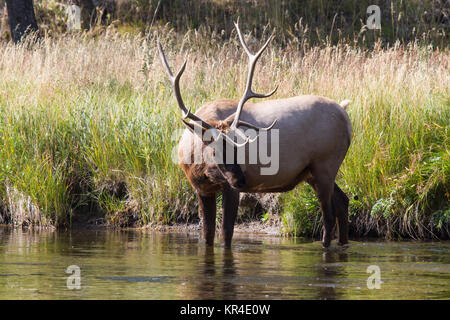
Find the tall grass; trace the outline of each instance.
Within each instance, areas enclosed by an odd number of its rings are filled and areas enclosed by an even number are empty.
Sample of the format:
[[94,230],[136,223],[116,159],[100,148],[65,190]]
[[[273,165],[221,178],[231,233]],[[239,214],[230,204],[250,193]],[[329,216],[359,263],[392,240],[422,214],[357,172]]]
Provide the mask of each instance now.
[[[73,220],[85,220],[94,215],[116,225],[167,223],[196,219],[197,213],[195,196],[178,165],[172,162],[172,150],[177,146],[176,130],[181,129],[180,114],[158,57],[153,37],[130,36],[108,31],[98,38],[81,35],[43,40],[32,49],[25,45],[0,44],[0,196],[3,200],[1,218],[14,224],[67,225]],[[279,82],[278,98],[307,94],[324,95],[336,100],[352,99],[349,113],[353,126],[353,140],[337,181],[351,197],[352,228],[357,234],[374,233],[383,235],[448,236],[450,219],[449,202],[449,87],[449,53],[411,43],[382,49],[380,45],[369,51],[342,44],[302,50],[301,44],[293,38],[284,49],[274,44],[267,50],[256,71],[254,82],[261,92]],[[189,61],[181,86],[185,103],[195,110],[206,102],[221,98],[239,98],[246,82],[247,59],[234,35],[229,42],[223,42],[220,35],[191,29],[183,38],[166,27],[157,32],[172,66],[180,66],[187,54]],[[319,227],[319,208],[311,190],[302,186],[279,197],[284,232],[308,235],[315,234]],[[260,42],[252,41],[256,48]]]
[[[240,17],[242,27],[247,30],[251,30],[257,38],[263,35],[268,25],[278,29],[277,43],[284,45],[293,40],[302,42],[303,46],[332,45],[344,42],[364,47],[371,47],[379,39],[384,47],[398,40],[405,44],[412,41],[421,41],[441,47],[446,46],[449,40],[450,23],[449,8],[446,0],[342,0],[338,1],[318,0],[200,0],[193,1],[179,0],[103,0],[94,2],[99,5],[92,15],[83,13],[81,17],[90,17],[88,21],[82,21],[84,26],[92,25],[96,32],[112,25],[122,31],[146,34],[151,25],[166,25],[181,33],[207,25],[211,32],[219,34],[222,40],[228,39],[234,32],[233,22]],[[63,0],[34,0],[36,16],[42,35],[56,35],[67,31],[67,21],[66,4],[75,1]],[[378,5],[381,11],[381,30],[370,30],[365,26],[368,15],[366,9],[371,5]],[[10,38],[4,1],[0,1],[0,38]]]
[[[352,198],[350,215],[353,231],[358,234],[382,234],[389,237],[406,236],[421,238],[432,234],[439,235],[448,234],[449,212],[449,123],[450,115],[448,59],[448,52],[433,52],[425,48],[418,48],[411,45],[363,54],[359,52],[340,52],[339,48],[322,49],[315,59],[316,65],[307,70],[317,76],[325,76],[317,82],[319,92],[313,86],[312,91],[339,99],[348,96],[353,102],[349,111],[353,127],[352,143],[338,177],[338,182]],[[284,196],[285,214],[284,219],[287,231],[310,235],[318,232],[321,225],[318,205],[311,188],[297,190]],[[317,63],[320,71],[321,61],[327,65],[317,75]]]

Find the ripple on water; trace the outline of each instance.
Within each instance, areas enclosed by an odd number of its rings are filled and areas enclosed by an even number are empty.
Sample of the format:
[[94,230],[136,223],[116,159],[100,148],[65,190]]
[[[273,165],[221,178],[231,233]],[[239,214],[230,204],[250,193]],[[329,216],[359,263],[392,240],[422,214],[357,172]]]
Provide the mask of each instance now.
[[113,276],[109,277],[102,277],[99,279],[106,280],[124,281],[131,282],[161,282],[166,281],[170,278],[166,276],[153,277],[145,276]]

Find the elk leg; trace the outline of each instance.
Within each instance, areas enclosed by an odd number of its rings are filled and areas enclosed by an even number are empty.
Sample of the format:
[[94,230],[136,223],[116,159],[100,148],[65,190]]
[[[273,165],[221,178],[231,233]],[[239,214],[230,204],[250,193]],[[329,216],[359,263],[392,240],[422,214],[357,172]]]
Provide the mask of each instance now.
[[239,202],[239,192],[231,188],[230,186],[226,186],[223,190],[223,211],[222,232],[224,243],[225,248],[231,248],[232,236],[233,238],[234,225],[238,210]]
[[336,221],[336,218],[334,214],[331,202],[331,199],[323,198],[321,200],[319,196],[322,213],[324,228],[322,242],[323,247],[325,248],[329,247],[330,244],[333,237],[333,234]]
[[203,235],[207,246],[208,245],[213,245],[214,241],[216,221],[216,194],[205,196],[198,194],[199,204],[199,209],[202,217],[203,225]]
[[333,237],[333,234],[336,222],[336,215],[334,211],[332,200],[333,188],[333,182],[330,183],[329,179],[325,177],[316,176],[315,177],[313,173],[313,178],[308,179],[307,181],[313,188],[318,196],[322,212],[322,216],[324,228],[322,242],[324,248],[330,247],[329,246]]
[[340,245],[344,245],[348,243],[348,210],[349,200],[345,193],[340,189],[336,183],[334,185],[334,191],[332,200],[334,209],[336,213],[337,218],[338,234],[338,240]]

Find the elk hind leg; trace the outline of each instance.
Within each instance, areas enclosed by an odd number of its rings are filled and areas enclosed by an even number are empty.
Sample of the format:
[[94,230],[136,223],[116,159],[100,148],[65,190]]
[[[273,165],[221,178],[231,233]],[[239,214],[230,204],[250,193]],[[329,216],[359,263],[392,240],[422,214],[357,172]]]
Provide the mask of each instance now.
[[333,185],[334,181],[329,177],[325,175],[317,174],[315,175],[312,171],[312,177],[306,180],[313,188],[318,196],[322,212],[323,225],[324,227],[322,240],[322,244],[325,248],[329,246],[333,237],[334,230],[336,222],[336,215],[335,211],[333,207],[332,199],[333,193]]
[[334,190],[332,199],[333,203],[333,207],[337,217],[338,235],[338,240],[340,245],[344,245],[348,243],[348,212],[349,200],[345,193],[342,191],[336,183],[334,183]]

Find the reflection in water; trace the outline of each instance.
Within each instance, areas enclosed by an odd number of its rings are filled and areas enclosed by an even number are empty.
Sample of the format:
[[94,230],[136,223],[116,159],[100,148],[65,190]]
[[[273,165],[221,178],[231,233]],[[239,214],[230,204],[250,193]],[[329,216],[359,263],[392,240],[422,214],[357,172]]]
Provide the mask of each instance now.
[[[233,256],[233,251],[210,247],[204,247],[200,250],[200,254],[203,258],[201,265],[201,274],[198,275],[198,279],[191,281],[187,288],[186,293],[187,294],[181,298],[198,299],[204,299],[205,295],[210,299],[237,299],[236,284],[237,274]],[[216,253],[215,251],[221,251],[222,255],[220,257],[220,253]]]
[[237,299],[236,285],[234,281],[237,276],[237,271],[236,266],[234,261],[233,252],[232,250],[223,250],[223,268],[222,275],[223,279],[222,292],[222,299]]
[[[75,230],[67,232],[45,231],[27,231],[0,227],[0,299],[227,299],[397,299],[450,298],[450,242],[352,242],[348,248],[333,247],[325,252],[319,242],[307,242],[295,239],[236,233],[232,250],[226,250],[218,243],[213,247],[205,247],[200,240],[200,233],[165,233],[138,231],[96,230]],[[369,290],[366,285],[368,275],[366,271],[369,265],[380,266],[383,284],[381,290]],[[69,265],[78,265],[81,270],[81,290],[69,290],[66,285],[68,275],[65,271]]]
[[205,292],[213,293],[215,290],[215,285],[216,271],[214,251],[214,247],[207,247],[202,249],[203,255],[202,274],[199,275],[198,283],[198,287],[193,292],[197,293],[193,299],[201,299]]
[[343,279],[347,278],[343,262],[344,263],[348,261],[348,255],[345,251],[344,252],[345,248],[339,248],[336,250],[327,250],[322,253],[322,264],[318,264],[316,268],[317,278],[321,280],[321,284],[318,285],[318,289],[316,299],[322,299],[324,298],[329,299],[337,299],[340,297],[336,287],[339,286],[339,279]]

